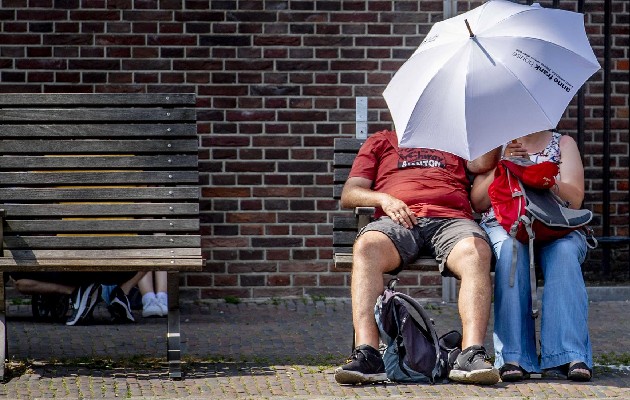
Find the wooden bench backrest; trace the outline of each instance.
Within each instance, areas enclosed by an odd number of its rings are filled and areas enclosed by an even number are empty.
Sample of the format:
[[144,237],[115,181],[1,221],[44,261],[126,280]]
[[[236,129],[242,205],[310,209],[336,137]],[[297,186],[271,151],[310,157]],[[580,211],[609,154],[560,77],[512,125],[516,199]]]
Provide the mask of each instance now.
[[[334,142],[334,158],[333,162],[334,174],[334,184],[333,197],[338,200],[340,199],[343,186],[348,177],[351,167],[360,147],[365,141],[365,139],[347,138],[336,138]],[[335,253],[351,253],[353,244],[357,233],[357,225],[358,221],[353,212],[348,211],[346,215],[333,216],[333,245]]]
[[[3,250],[5,257],[36,258],[53,250],[57,256],[79,257],[82,251],[93,254],[118,254],[121,258],[200,257],[199,217],[198,144],[194,94],[3,94],[0,98],[0,208],[5,210]],[[178,270],[185,270],[187,265],[179,265]]]

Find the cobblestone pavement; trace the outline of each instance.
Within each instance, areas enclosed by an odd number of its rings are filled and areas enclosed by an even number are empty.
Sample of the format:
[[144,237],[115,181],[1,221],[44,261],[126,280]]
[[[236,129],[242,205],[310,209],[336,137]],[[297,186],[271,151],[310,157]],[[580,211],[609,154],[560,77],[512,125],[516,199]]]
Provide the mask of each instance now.
[[[455,384],[387,384],[358,387],[342,386],[335,383],[332,370],[349,355],[351,343],[350,305],[348,301],[320,302],[288,300],[264,304],[256,303],[187,305],[182,310],[181,326],[185,376],[181,381],[168,380],[165,363],[166,341],[166,319],[138,319],[137,324],[110,325],[107,310],[98,306],[94,325],[69,327],[59,323],[33,322],[28,306],[11,306],[8,313],[9,356],[16,371],[11,379],[0,386],[0,399],[97,399],[271,399],[278,400],[301,399],[474,399],[582,399],[587,398],[630,399],[630,367],[596,367],[594,380],[586,384],[563,381],[531,380],[520,383],[501,383],[489,387]],[[590,309],[590,331],[596,360],[606,360],[603,355],[630,353],[630,302],[592,302]],[[428,308],[440,333],[461,328],[455,305],[450,304],[429,304]],[[486,344],[492,353],[491,338],[488,334]]]

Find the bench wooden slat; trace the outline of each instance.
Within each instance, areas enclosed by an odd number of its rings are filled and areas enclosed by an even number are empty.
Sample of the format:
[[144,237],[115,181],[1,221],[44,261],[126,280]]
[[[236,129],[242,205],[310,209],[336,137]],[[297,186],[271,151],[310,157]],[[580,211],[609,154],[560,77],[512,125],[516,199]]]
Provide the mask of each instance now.
[[160,217],[172,215],[193,216],[198,216],[199,212],[199,203],[142,203],[120,204],[97,204],[75,203],[73,204],[22,204],[18,205],[10,204],[6,204],[2,205],[7,214],[12,218],[44,217],[53,215],[67,217],[106,217],[110,216],[135,217]]
[[0,188],[0,202],[24,201],[101,201],[99,202],[163,199],[174,200],[199,199],[199,187],[143,187],[123,188],[111,187],[109,188],[83,188],[79,189],[49,188],[36,189],[34,188]]
[[356,154],[366,139],[346,138],[336,138],[334,141],[334,151],[337,153],[341,153],[343,152]]
[[333,216],[333,230],[337,231],[338,230],[352,230],[356,232],[357,228],[357,218],[351,215],[345,215],[341,216]]
[[[438,270],[438,265],[435,259],[431,257],[427,256],[422,256],[413,263],[408,265],[405,270],[410,271],[423,271],[430,272]],[[347,253],[334,253],[334,261],[335,269],[341,271],[345,271],[347,272],[352,270],[352,253],[351,252]]]
[[125,172],[104,172],[96,171],[92,173],[78,172],[71,172],[54,173],[52,172],[0,172],[0,185],[47,185],[51,180],[61,185],[83,185],[90,184],[111,185],[122,184],[126,185],[135,184],[161,184],[172,185],[176,183],[197,183],[199,178],[197,173],[193,171],[151,171],[135,172],[131,171]]
[[57,107],[62,106],[92,106],[103,105],[134,106],[141,107],[145,105],[153,107],[157,105],[168,106],[187,105],[194,106],[196,102],[194,93],[174,93],[162,94],[140,93],[127,93],[123,95],[116,93],[74,93],[52,94],[45,95],[33,93],[3,93],[0,97],[0,106],[4,106],[17,107],[15,106],[28,107],[50,105]]
[[351,247],[357,235],[357,231],[356,230],[352,231],[333,231],[333,245],[338,246],[347,246]]
[[351,167],[353,162],[356,157],[356,152],[352,152],[354,153],[335,153],[334,155],[333,164],[335,165],[335,169],[346,167],[349,168]]
[[143,108],[136,109],[100,108],[83,108],[69,109],[57,108],[45,109],[2,108],[0,111],[0,119],[4,121],[9,121],[13,122],[22,121],[32,124],[34,121],[53,122],[53,121],[66,123],[71,122],[91,121],[92,123],[98,121],[112,121],[116,122],[125,121],[162,121],[166,122],[175,121],[194,121],[196,117],[196,110],[193,109],[177,108],[167,110]]
[[199,258],[201,255],[201,248],[157,248],[153,249],[107,249],[81,250],[72,250],[68,249],[58,250],[47,249],[43,250],[20,250],[16,249],[12,250],[5,250],[3,256],[8,257],[28,259],[30,258],[39,259],[58,259],[62,258],[69,259],[113,258],[127,259],[136,258]]
[[348,138],[337,138],[334,142],[334,152],[333,165],[334,169],[333,174],[333,198],[339,200],[341,197],[343,186],[348,177],[352,164],[360,147],[366,141]]
[[30,155],[41,154],[47,155],[52,154],[58,155],[69,154],[80,154],[84,155],[110,153],[116,154],[171,153],[181,153],[183,152],[194,153],[198,151],[198,144],[196,140],[83,140],[57,140],[53,141],[45,140],[0,140],[0,148],[5,155],[10,154],[28,154]]
[[0,138],[4,139],[9,138],[28,138],[32,139],[51,138],[87,138],[120,137],[131,138],[148,136],[148,132],[151,137],[190,137],[197,138],[196,126],[193,124],[175,123],[165,124],[135,123],[137,124],[107,124],[103,125],[95,124],[84,124],[78,125],[60,124],[50,125],[52,124],[34,125],[29,124],[21,125],[4,124],[0,134]]
[[342,189],[343,191],[343,185],[339,184],[340,185],[335,185],[333,188],[333,198],[337,200],[341,199]]
[[350,171],[350,168],[346,168],[340,167],[342,168],[335,168],[334,175],[334,183],[338,183],[343,185],[347,179],[349,175]]
[[24,165],[37,166],[37,170],[44,170],[64,168],[65,169],[73,169],[100,170],[109,168],[116,169],[155,169],[157,168],[164,169],[166,165],[169,168],[188,168],[192,167],[197,168],[197,155],[188,155],[174,154],[172,155],[134,156],[125,156],[121,155],[100,157],[96,156],[84,157],[86,156],[68,156],[60,157],[38,156],[0,157],[0,169],[7,170],[23,169]]
[[108,220],[101,218],[102,219],[58,220],[49,219],[43,220],[13,220],[7,219],[5,222],[5,237],[16,234],[39,233],[43,234],[52,233],[91,233],[96,234],[112,232],[123,233],[135,233],[184,232],[194,231],[199,229],[199,219],[118,219]]
[[4,241],[6,248],[13,249],[82,249],[139,248],[192,247],[200,247],[201,239],[199,235],[159,235],[91,236],[46,236],[4,237]]
[[200,258],[174,258],[159,259],[149,258],[140,258],[126,259],[122,258],[112,259],[107,258],[103,259],[96,258],[88,259],[28,259],[0,258],[0,268],[11,268],[12,271],[77,271],[134,271],[150,269],[150,270],[179,271],[198,271],[202,266],[202,259]]

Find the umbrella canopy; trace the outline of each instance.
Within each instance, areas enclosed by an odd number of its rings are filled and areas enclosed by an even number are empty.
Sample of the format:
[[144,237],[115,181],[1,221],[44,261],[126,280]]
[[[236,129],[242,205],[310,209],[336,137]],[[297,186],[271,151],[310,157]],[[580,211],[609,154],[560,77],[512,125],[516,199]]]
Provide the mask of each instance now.
[[492,0],[470,11],[435,24],[415,52],[396,73],[383,94],[391,113],[398,136],[400,147],[426,147],[446,151],[471,160],[510,140],[533,132],[555,128],[571,99],[587,79],[600,68],[585,33],[583,14],[562,10],[522,5],[503,0]]

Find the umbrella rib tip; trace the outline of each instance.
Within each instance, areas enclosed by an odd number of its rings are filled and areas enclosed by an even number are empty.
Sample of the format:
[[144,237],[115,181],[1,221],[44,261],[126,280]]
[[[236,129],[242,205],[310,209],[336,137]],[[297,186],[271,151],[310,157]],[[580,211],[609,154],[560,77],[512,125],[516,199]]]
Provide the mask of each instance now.
[[470,36],[471,39],[472,37],[473,39],[474,35],[471,29],[469,22],[468,23],[467,19],[464,19],[464,21],[469,32]]

